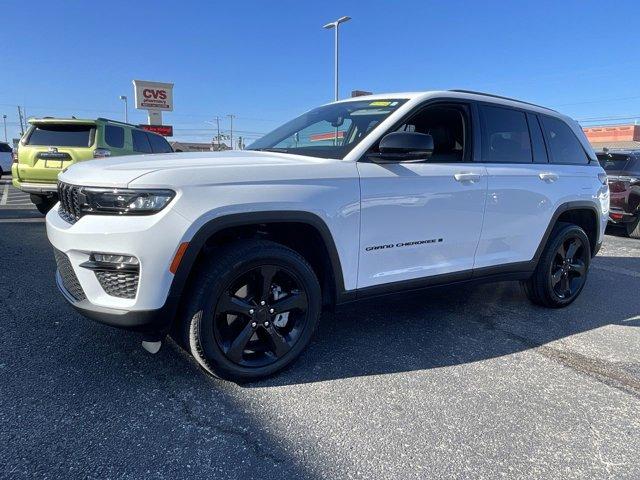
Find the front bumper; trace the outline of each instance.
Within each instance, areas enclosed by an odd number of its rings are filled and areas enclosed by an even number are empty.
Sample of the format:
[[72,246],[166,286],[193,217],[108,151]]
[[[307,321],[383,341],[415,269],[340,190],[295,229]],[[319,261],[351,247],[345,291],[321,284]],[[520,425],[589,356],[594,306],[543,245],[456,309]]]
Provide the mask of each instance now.
[[115,327],[147,334],[154,337],[160,337],[167,332],[171,324],[175,310],[173,299],[168,299],[163,307],[153,310],[149,310],[131,311],[97,306],[86,300],[76,300],[65,287],[59,271],[56,271],[56,285],[63,296],[70,304],[74,309],[84,316],[95,321]]
[[[56,275],[56,281],[66,300],[77,310],[85,316],[106,324],[138,331],[158,331],[170,324],[175,300],[168,295],[174,277],[169,270],[171,262],[190,224],[181,216],[169,208],[154,215],[130,217],[86,215],[72,225],[61,218],[56,205],[47,215],[46,223],[48,238],[53,247],[66,257],[68,263],[65,275],[70,271],[80,288],[81,294],[66,287],[59,269]],[[100,282],[96,272],[80,265],[88,261],[92,252],[110,253],[135,256],[140,261],[137,290],[132,298],[117,297],[109,294]]]

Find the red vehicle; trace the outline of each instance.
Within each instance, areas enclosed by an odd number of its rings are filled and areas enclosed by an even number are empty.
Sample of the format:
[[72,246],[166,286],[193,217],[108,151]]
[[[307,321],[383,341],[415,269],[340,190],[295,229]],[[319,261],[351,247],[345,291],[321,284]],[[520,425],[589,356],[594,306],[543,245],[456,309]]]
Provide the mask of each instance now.
[[633,238],[640,238],[640,151],[606,151],[597,155],[601,165],[605,170],[608,176],[610,192],[610,222],[623,225],[626,229],[628,235]]

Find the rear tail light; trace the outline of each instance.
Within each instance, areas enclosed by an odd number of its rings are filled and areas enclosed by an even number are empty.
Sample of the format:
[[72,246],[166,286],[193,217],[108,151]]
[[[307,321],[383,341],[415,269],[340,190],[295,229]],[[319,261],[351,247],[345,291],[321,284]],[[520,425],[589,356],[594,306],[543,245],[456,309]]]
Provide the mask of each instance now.
[[103,158],[111,156],[111,152],[109,149],[103,148],[96,148],[93,153],[93,157],[96,158]]
[[623,215],[618,213],[610,213],[610,215],[611,219],[616,220],[621,220],[623,219]]

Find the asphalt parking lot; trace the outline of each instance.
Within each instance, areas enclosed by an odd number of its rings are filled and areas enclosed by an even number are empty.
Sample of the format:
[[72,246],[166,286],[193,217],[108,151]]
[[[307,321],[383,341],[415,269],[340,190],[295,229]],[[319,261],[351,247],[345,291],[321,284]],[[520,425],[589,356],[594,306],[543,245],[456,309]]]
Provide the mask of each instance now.
[[41,216],[1,180],[0,224],[0,477],[7,478],[452,478],[640,478],[640,243],[611,232],[593,265],[584,293],[569,309],[548,310],[530,306],[514,282],[434,291],[401,298],[350,306],[324,319],[312,345],[291,369],[267,381],[241,386],[208,378],[176,345],[168,341],[155,357],[141,350],[138,337],[83,319],[66,305],[54,286],[54,265]]

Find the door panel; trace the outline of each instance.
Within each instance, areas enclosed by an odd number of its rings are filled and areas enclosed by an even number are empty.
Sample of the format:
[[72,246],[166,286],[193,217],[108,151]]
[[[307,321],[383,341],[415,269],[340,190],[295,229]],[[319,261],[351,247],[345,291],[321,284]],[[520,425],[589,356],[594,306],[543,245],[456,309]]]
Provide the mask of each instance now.
[[487,200],[483,228],[476,256],[474,268],[478,268],[532,260],[555,211],[563,203],[580,199],[589,199],[593,190],[593,179],[588,175],[590,168],[585,166],[542,164],[486,164],[488,179]]
[[482,165],[466,163],[400,163],[383,165],[361,161],[358,165],[361,187],[361,228],[358,288],[461,271],[471,271],[481,231],[487,184],[486,169]]

